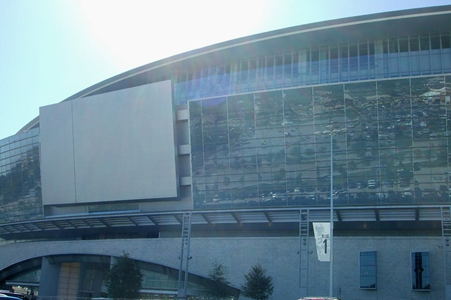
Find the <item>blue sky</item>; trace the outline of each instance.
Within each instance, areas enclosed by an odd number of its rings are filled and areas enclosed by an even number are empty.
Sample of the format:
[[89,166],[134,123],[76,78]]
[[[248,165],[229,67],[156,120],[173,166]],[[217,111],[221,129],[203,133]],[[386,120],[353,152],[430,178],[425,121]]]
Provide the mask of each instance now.
[[451,0],[350,0],[346,1],[330,0],[258,0],[198,1],[194,0],[150,1],[127,0],[123,1],[105,0],[0,0],[0,140],[14,134],[39,114],[39,107],[59,102],[92,85],[133,68],[173,55],[212,44],[257,33],[293,26],[332,19],[403,9],[451,4]]

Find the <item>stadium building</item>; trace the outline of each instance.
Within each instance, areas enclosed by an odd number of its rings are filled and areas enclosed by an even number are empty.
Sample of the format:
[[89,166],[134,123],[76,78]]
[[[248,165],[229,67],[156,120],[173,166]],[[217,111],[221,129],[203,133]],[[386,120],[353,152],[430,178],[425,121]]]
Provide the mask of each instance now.
[[[40,108],[40,113],[13,136],[0,140],[0,288],[20,288],[38,292],[40,299],[105,298],[107,270],[125,252],[136,261],[144,276],[142,293],[147,297],[205,296],[211,283],[208,275],[215,261],[227,268],[230,284],[225,287],[230,295],[238,298],[245,274],[259,263],[274,280],[273,299],[295,299],[309,295],[328,295],[330,286],[330,250],[333,258],[332,294],[343,299],[451,299],[451,5],[353,17],[288,28],[232,40],[163,59],[126,72],[92,86],[59,103]],[[333,212],[333,249],[327,234],[314,237],[314,231],[328,223]]]

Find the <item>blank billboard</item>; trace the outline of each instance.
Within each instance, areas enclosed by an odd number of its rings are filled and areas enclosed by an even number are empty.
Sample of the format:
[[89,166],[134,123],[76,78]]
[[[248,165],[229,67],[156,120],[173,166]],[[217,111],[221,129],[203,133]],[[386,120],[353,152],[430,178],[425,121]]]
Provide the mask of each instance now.
[[40,108],[40,124],[42,191],[44,205],[66,204],[145,199],[172,199],[178,196],[178,188],[176,165],[176,153],[174,133],[174,114],[172,106],[171,81],[156,83],[78,99]]

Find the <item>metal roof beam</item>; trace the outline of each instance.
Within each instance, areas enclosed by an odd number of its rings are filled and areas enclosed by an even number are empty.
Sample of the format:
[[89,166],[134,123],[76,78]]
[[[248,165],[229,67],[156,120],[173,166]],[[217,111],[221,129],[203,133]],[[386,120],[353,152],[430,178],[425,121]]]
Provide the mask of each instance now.
[[157,222],[152,218],[153,217],[149,215],[145,216],[156,226],[158,226]]
[[132,219],[134,218],[130,217],[127,219],[136,226],[140,226],[139,225],[135,220]]
[[173,217],[181,224],[179,225],[183,225],[183,213],[182,215],[178,214],[173,214]]
[[107,223],[105,222],[104,218],[99,218],[98,221],[106,227],[109,227],[107,228],[112,227]]
[[337,220],[340,222],[342,222],[342,218],[341,215],[340,210],[336,209],[334,210],[337,217]]
[[211,222],[207,216],[207,215],[208,214],[202,213],[200,214],[205,221],[210,225],[213,224]]
[[272,223],[272,219],[268,212],[266,211],[265,210],[264,214],[267,219],[269,223]]
[[236,214],[237,213],[232,212],[231,214],[237,223],[240,225],[242,224],[242,222],[238,217]]

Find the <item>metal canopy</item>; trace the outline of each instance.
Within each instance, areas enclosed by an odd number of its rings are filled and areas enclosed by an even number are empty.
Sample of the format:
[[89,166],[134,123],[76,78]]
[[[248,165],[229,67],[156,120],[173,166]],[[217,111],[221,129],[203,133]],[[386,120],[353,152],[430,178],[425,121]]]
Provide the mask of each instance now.
[[[135,227],[181,226],[184,211],[174,211],[176,212],[142,213],[100,214],[78,215],[55,217],[48,217],[44,219],[4,224],[0,224],[0,236],[7,238],[12,235],[70,230],[87,230]],[[308,209],[310,222],[325,222],[329,220],[330,209],[326,207],[316,208],[277,208],[230,210],[192,210],[192,225],[232,225],[255,224],[298,223],[300,218],[300,210]],[[341,207],[334,209],[334,220],[339,223],[350,222],[391,222],[396,221],[400,222],[415,221],[441,221],[441,205],[433,206],[383,206],[361,207]]]

